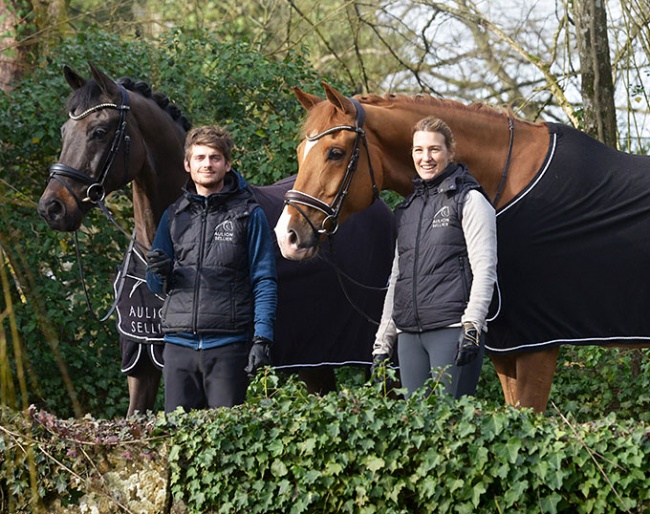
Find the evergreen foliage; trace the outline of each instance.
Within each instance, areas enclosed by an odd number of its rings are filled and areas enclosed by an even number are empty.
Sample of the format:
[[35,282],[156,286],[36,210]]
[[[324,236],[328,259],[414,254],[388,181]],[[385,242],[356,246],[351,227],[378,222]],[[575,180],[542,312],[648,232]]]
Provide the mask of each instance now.
[[571,416],[545,416],[468,397],[457,400],[443,394],[434,382],[428,384],[437,391],[428,397],[417,393],[406,401],[386,394],[380,384],[351,387],[322,397],[308,394],[303,384],[268,372],[256,377],[246,404],[238,407],[154,415],[113,422],[91,419],[62,421],[34,408],[24,415],[0,409],[0,495],[11,512],[37,512],[59,498],[74,506],[90,481],[99,482],[98,475],[111,459],[105,453],[111,449],[138,461],[166,454],[171,468],[170,487],[173,499],[192,513],[276,513],[291,514],[319,512],[408,514],[417,512],[502,513],[579,513],[646,512],[650,505],[650,429],[646,423],[616,418],[615,413],[595,421],[580,423]]

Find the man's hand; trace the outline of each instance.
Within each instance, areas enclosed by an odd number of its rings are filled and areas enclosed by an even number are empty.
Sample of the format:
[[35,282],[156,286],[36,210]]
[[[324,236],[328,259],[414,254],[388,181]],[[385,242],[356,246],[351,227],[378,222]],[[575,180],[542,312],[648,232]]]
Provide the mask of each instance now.
[[161,249],[155,249],[147,252],[146,256],[149,269],[154,273],[166,278],[171,273],[172,267],[172,259]]
[[270,352],[271,341],[261,336],[254,336],[253,343],[249,353],[248,365],[244,370],[251,379],[261,367],[271,365]]
[[476,359],[480,351],[480,341],[479,343],[480,334],[477,326],[471,322],[465,322],[459,338],[455,361],[455,366],[463,366],[470,363]]

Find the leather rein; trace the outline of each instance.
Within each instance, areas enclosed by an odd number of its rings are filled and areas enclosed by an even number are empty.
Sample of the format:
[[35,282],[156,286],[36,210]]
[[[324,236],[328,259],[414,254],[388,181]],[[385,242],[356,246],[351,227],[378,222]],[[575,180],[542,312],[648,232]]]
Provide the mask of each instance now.
[[[355,98],[349,98],[355,107],[355,125],[341,125],[332,127],[318,134],[306,137],[307,141],[317,141],[328,135],[343,131],[348,131],[356,133],[353,149],[344,176],[331,205],[306,193],[293,189],[286,192],[284,196],[284,205],[290,205],[300,213],[310,226],[317,237],[323,235],[329,236],[331,257],[330,263],[333,267],[342,290],[350,305],[363,317],[368,321],[376,325],[380,324],[357,306],[350,296],[343,282],[343,278],[364,289],[380,291],[385,291],[388,287],[375,287],[362,284],[355,280],[340,269],[335,260],[333,241],[332,237],[338,229],[340,212],[344,201],[348,194],[352,180],[357,169],[362,143],[365,148],[373,192],[373,202],[379,195],[379,190],[376,182],[367,140],[363,127],[366,115],[362,105]],[[318,229],[301,206],[311,207],[326,215]]]
[[514,134],[515,128],[513,119],[508,115],[509,137],[509,142],[508,151],[504,167],[494,200],[492,202],[493,207],[496,209],[497,204],[502,194],[505,184],[510,165],[512,154],[514,142]]
[[[86,203],[98,205],[107,218],[123,233],[131,239],[127,253],[127,259],[135,243],[137,245],[135,230],[131,236],[119,224],[106,207],[104,201],[106,195],[105,183],[122,143],[124,143],[124,173],[123,184],[128,181],[128,163],[130,151],[130,137],[127,133],[127,114],[130,109],[128,93],[124,87],[118,84],[121,94],[121,104],[109,103],[98,104],[76,115],[71,112],[68,113],[69,118],[75,121],[83,119],[95,112],[106,109],[114,109],[119,111],[120,118],[108,154],[98,178],[95,179],[73,167],[60,163],[56,163],[50,166],[49,180],[55,179],[62,185],[75,200],[81,210]],[[91,304],[85,281],[77,234],[76,230],[74,235],[77,260],[81,281],[88,309],[94,318],[98,319]],[[85,198],[80,199],[64,178],[71,179],[81,183],[87,185]],[[98,321],[105,322],[116,308],[119,297],[119,292],[106,315]]]

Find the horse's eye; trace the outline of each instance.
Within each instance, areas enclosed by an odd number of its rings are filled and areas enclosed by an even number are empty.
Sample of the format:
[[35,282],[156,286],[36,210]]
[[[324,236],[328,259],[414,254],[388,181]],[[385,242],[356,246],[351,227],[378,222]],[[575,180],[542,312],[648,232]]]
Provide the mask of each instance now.
[[328,150],[327,157],[328,160],[333,160],[335,161],[343,159],[345,155],[345,151],[339,148],[334,147],[336,148],[331,148]]
[[101,139],[105,137],[107,133],[107,132],[104,128],[98,127],[93,130],[91,135],[92,139]]

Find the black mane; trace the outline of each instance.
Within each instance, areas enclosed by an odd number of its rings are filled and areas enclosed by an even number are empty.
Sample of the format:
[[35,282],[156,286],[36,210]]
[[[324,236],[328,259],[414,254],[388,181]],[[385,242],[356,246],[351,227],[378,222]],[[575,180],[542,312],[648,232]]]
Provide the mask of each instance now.
[[[185,131],[189,131],[192,125],[190,121],[184,116],[179,108],[169,100],[165,94],[160,92],[153,92],[150,86],[146,83],[142,81],[136,81],[128,77],[120,77],[116,82],[127,90],[137,93],[144,97],[154,100],[157,105],[171,116],[172,119],[182,127]],[[66,107],[68,112],[81,112],[97,104],[101,91],[97,83],[94,79],[89,79],[84,86],[76,90],[69,98]]]

